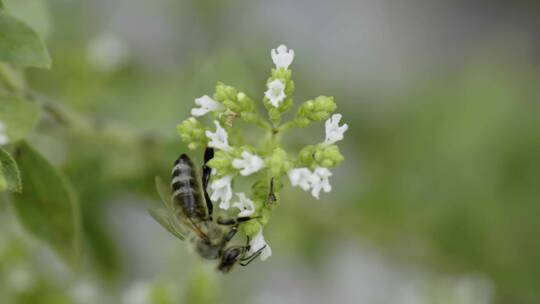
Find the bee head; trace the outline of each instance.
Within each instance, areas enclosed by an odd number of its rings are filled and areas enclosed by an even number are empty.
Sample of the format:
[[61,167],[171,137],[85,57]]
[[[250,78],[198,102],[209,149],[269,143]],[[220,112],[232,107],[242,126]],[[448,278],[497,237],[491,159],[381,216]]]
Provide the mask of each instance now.
[[222,255],[220,263],[218,267],[219,270],[224,273],[228,273],[232,268],[237,261],[238,256],[241,254],[241,249],[236,247],[226,248]]

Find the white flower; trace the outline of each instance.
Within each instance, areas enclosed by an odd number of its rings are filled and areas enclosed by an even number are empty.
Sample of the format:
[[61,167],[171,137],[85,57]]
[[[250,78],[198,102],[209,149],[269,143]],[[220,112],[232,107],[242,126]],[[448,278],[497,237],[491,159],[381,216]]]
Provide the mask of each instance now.
[[268,89],[265,93],[265,97],[269,99],[271,104],[275,107],[277,108],[285,98],[286,96],[284,91],[285,87],[285,86],[281,80],[277,79],[274,80],[267,84]]
[[243,193],[236,193],[237,197],[238,195],[239,201],[234,203],[233,202],[233,207],[238,208],[240,211],[238,215],[236,216],[241,217],[247,217],[252,215],[255,211],[255,207],[253,201],[246,197],[247,196]]
[[6,132],[6,127],[4,123],[0,121],[0,145],[3,145],[7,143],[8,142],[8,138]]
[[285,45],[281,45],[277,48],[277,52],[276,53],[276,49],[272,49],[271,52],[271,56],[273,61],[276,66],[277,69],[282,68],[288,69],[289,66],[292,62],[294,58],[294,51],[291,49],[287,51],[287,47]]
[[137,282],[129,287],[129,288],[124,294],[122,299],[122,303],[127,304],[148,304],[152,303],[151,296],[151,289],[149,284],[142,282]]
[[241,154],[242,158],[233,159],[232,163],[233,167],[239,170],[241,175],[246,176],[250,175],[260,170],[265,166],[264,161],[262,158],[247,151],[243,151]]
[[216,131],[213,133],[209,131],[206,131],[206,136],[211,140],[208,144],[209,147],[211,147],[227,151],[231,149],[231,148],[228,143],[228,135],[225,129],[223,129],[220,125],[218,121],[214,121],[214,122],[216,126]]
[[6,285],[11,289],[17,291],[25,291],[30,289],[35,283],[35,275],[27,265],[18,265],[13,267],[6,272],[5,279]]
[[93,282],[85,280],[86,281],[81,281],[76,283],[70,290],[70,294],[72,298],[74,303],[79,304],[88,304],[99,303],[100,293],[97,287]]
[[332,188],[329,182],[329,178],[332,174],[329,169],[321,167],[317,167],[313,173],[307,168],[297,168],[289,170],[288,174],[290,181],[293,186],[298,186],[305,191],[311,190],[311,194],[316,198],[319,199],[320,190],[324,190],[326,192],[330,192]]
[[304,190],[304,191],[308,191],[310,190],[313,183],[314,177],[311,171],[307,168],[296,168],[288,171],[288,175],[291,183],[294,186],[298,186]]
[[264,238],[262,228],[257,235],[251,240],[250,245],[250,251],[248,251],[252,254],[264,247],[260,255],[261,260],[263,261],[270,257],[272,253],[272,251],[270,247],[266,242]]
[[314,172],[312,176],[316,178],[313,178],[312,189],[312,194],[315,198],[319,199],[319,196],[321,189],[325,192],[330,192],[332,188],[329,182],[329,177],[333,175],[332,174],[329,169],[322,167],[317,167]]
[[121,67],[127,60],[129,56],[128,48],[123,40],[113,33],[107,32],[94,37],[90,42],[88,46],[88,58],[91,64],[97,68],[104,71],[113,71]]
[[224,106],[207,95],[195,99],[195,104],[199,106],[199,108],[194,108],[191,110],[191,114],[196,117],[202,116],[206,114],[211,111],[220,111],[224,109]]
[[344,137],[343,135],[348,128],[348,124],[344,124],[341,126],[339,126],[339,123],[343,115],[339,114],[334,114],[330,119],[326,120],[325,125],[326,137],[324,143],[327,144],[333,144],[343,139]]
[[212,193],[210,198],[213,201],[217,202],[218,200],[221,201],[219,205],[220,208],[225,210],[229,209],[230,205],[230,201],[232,198],[233,193],[232,192],[231,183],[233,175],[227,175],[223,177],[214,181],[210,184],[210,188]]

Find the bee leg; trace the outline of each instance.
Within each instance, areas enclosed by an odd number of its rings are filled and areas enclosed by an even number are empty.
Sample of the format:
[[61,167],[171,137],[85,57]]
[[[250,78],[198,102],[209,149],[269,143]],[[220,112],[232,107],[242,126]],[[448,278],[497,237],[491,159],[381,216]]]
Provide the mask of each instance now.
[[[238,231],[239,225],[242,222],[232,219],[225,220],[220,217],[217,220],[218,224],[225,225],[232,225],[231,230],[225,235],[223,239],[224,243],[228,242],[235,236]],[[246,246],[243,246],[244,254],[250,249],[249,241],[250,239],[248,235],[247,239],[247,243]],[[245,218],[246,220],[255,219],[253,218]],[[226,221],[226,224],[222,223]],[[238,218],[240,219],[238,220],[243,219],[243,218]]]
[[250,256],[245,258],[241,258],[239,264],[244,267],[248,265],[254,260],[258,257],[259,257],[263,250],[265,249],[266,245],[265,245],[259,249],[251,255]]
[[217,219],[217,223],[221,225],[228,226],[237,225],[240,223],[255,219],[261,218],[261,216],[257,216],[255,217],[240,217],[236,219],[223,219],[222,217],[218,217]]
[[229,242],[235,236],[238,231],[238,225],[234,225],[229,232],[224,236],[223,241],[225,243]]
[[207,191],[208,184],[211,176],[211,172],[212,170],[211,168],[207,166],[208,161],[210,161],[214,156],[214,152],[213,148],[209,148],[207,147],[204,154],[204,163],[202,167],[202,181],[203,191],[206,203],[208,214],[209,220],[212,220],[213,206],[213,204]]

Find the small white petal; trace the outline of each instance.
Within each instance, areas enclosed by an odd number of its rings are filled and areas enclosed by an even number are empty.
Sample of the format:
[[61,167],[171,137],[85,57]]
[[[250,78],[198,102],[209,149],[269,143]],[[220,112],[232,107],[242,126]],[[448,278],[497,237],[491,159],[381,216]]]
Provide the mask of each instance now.
[[241,175],[246,176],[250,175],[260,170],[265,166],[264,161],[262,158],[247,151],[243,151],[241,155],[243,157],[234,159],[232,163],[233,167],[239,170]]
[[333,144],[343,139],[344,135],[348,128],[348,124],[343,124],[342,126],[338,126],[342,116],[341,114],[335,114],[325,122],[325,134],[326,132],[325,144]]
[[225,129],[223,129],[220,125],[218,121],[214,121],[214,122],[216,126],[216,131],[214,132],[206,131],[206,135],[210,140],[210,141],[207,146],[227,151],[231,149],[231,148],[228,143],[228,135]]
[[228,175],[214,181],[210,184],[211,196],[210,195],[211,200],[216,202],[220,201],[219,208],[226,210],[230,208],[230,201],[232,198],[232,186],[231,188],[232,175]]
[[272,255],[272,251],[270,247],[266,242],[264,238],[262,228],[257,235],[251,240],[250,245],[250,253],[252,254],[264,247],[260,255],[261,260],[263,261],[270,257]]
[[253,202],[249,198],[248,199],[244,193],[236,193],[237,197],[238,195],[239,201],[234,203],[233,202],[233,207],[240,209],[240,213],[236,216],[241,217],[247,217],[252,215],[255,211],[255,206]]
[[317,167],[314,172],[313,175],[315,178],[313,183],[312,184],[312,194],[315,198],[319,199],[319,195],[321,190],[325,192],[330,192],[332,188],[329,182],[329,177],[333,175],[332,174],[330,170],[326,168],[321,167]]
[[195,117],[199,117],[204,115],[208,113],[209,111],[208,109],[202,108],[193,108],[191,111],[191,115]]
[[291,48],[288,52],[287,47],[284,45],[280,45],[277,49],[277,53],[275,48],[271,50],[271,55],[273,62],[276,66],[277,69],[281,68],[288,69],[289,66],[292,62],[294,58],[294,52]]
[[206,114],[211,111],[220,111],[226,108],[220,103],[216,101],[207,95],[203,96],[195,99],[195,104],[199,106],[199,108],[193,108],[191,112],[194,117],[202,116]]
[[272,105],[273,106],[277,108],[282,103],[286,96],[284,91],[285,87],[283,83],[280,79],[276,79],[267,84],[268,89],[265,93],[265,97],[269,100]]
[[311,187],[313,181],[313,177],[311,171],[307,168],[296,168],[288,171],[288,175],[291,183],[294,186],[298,186],[304,190],[304,191],[308,191]]
[[294,186],[298,186],[305,191],[311,191],[311,193],[315,198],[319,199],[319,195],[321,190],[326,192],[330,192],[332,188],[329,182],[329,177],[333,175],[330,170],[326,168],[322,167],[317,167],[313,173],[307,168],[297,168],[289,170],[288,175],[292,185]]

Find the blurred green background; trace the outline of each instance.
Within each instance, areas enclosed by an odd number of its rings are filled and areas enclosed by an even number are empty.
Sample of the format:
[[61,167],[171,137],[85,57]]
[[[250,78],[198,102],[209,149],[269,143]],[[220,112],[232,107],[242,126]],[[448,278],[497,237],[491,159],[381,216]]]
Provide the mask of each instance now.
[[[83,227],[83,263],[79,271],[71,271],[50,249],[22,229],[4,195],[0,200],[0,303],[377,303],[540,303],[540,105],[540,5],[535,1],[442,1],[340,0],[336,1],[98,0],[4,0],[8,11],[33,27],[45,39],[53,60],[52,70],[27,70],[28,83],[34,90],[60,103],[91,126],[90,130],[44,118],[29,141],[70,178],[80,201]],[[267,262],[256,261],[225,276],[217,274],[149,217],[145,208],[159,204],[153,181],[155,175],[168,176],[173,159],[186,150],[176,133],[175,126],[189,115],[195,98],[212,92],[217,81],[224,81],[261,98],[271,65],[270,50],[283,43],[295,50],[294,73],[297,103],[321,95],[333,95],[350,128],[340,146],[346,159],[332,176],[333,191],[317,201],[297,188],[286,187],[281,204],[264,232],[274,254]],[[292,132],[285,141],[291,150],[324,137],[321,125],[301,132]]]

